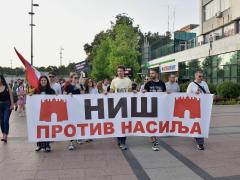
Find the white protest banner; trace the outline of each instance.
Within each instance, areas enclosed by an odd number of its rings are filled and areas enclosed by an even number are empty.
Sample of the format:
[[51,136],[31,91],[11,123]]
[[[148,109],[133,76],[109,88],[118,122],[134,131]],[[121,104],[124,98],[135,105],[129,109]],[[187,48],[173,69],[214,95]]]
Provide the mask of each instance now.
[[27,115],[28,135],[29,141],[35,142],[42,141],[61,141],[79,139],[88,139],[114,137],[133,136],[174,136],[197,137],[208,137],[212,106],[213,95],[209,94],[204,94],[198,95],[182,93],[174,93],[170,94],[162,93],[116,93],[105,95],[98,95],[90,94],[69,96],[71,95],[35,95],[27,97]]

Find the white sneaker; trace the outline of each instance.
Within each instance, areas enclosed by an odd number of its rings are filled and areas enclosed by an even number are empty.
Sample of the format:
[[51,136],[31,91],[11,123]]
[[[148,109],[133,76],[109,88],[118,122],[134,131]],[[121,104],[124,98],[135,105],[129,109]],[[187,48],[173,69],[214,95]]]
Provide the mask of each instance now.
[[153,142],[152,147],[153,151],[159,151],[159,148],[157,144],[155,143],[157,142]]
[[205,150],[205,149],[204,145],[200,144],[201,145],[197,145],[197,149],[200,150]]
[[121,146],[119,146],[121,150],[127,150],[127,149],[126,145],[122,144],[119,145]]
[[72,142],[71,142],[68,148],[70,151],[75,149],[75,148]]

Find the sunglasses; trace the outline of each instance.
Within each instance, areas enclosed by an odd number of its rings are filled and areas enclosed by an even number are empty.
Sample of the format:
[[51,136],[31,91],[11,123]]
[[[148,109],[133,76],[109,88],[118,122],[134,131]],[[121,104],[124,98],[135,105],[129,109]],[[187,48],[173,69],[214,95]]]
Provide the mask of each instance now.
[[147,80],[149,79],[144,79]]
[[54,78],[56,76],[49,76],[49,78]]
[[78,79],[78,77],[74,77],[74,79]]
[[204,76],[199,76],[197,77],[202,78]]

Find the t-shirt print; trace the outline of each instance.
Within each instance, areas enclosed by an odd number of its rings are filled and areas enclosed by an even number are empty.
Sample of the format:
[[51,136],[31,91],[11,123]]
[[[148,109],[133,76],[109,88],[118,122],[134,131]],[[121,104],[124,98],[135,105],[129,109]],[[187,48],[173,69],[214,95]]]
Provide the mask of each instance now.
[[126,88],[118,88],[116,89],[117,93],[121,93],[128,92],[128,89]]
[[150,86],[149,88],[150,92],[163,92],[162,87],[160,86]]

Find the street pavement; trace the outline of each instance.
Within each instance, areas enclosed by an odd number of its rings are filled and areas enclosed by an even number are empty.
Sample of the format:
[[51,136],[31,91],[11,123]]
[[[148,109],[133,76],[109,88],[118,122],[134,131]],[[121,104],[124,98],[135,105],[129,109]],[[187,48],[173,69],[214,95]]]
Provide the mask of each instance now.
[[171,137],[160,138],[160,151],[156,152],[152,151],[150,141],[145,137],[129,137],[127,141],[129,147],[129,151],[121,151],[113,138],[105,139],[97,139],[90,143],[86,143],[77,146],[76,151],[68,151],[68,142],[54,142],[52,145],[53,150],[51,153],[39,152],[34,151],[35,147],[35,143],[29,143],[27,139],[26,122],[25,117],[19,117],[17,113],[13,112],[11,116],[10,125],[10,136],[7,144],[0,142],[0,180],[24,180],[28,179],[69,180],[134,180],[138,179],[143,180],[198,180],[202,179],[231,180],[240,180],[240,105],[233,106],[214,106],[213,108],[210,135],[206,142],[206,151],[197,151],[193,138]]

